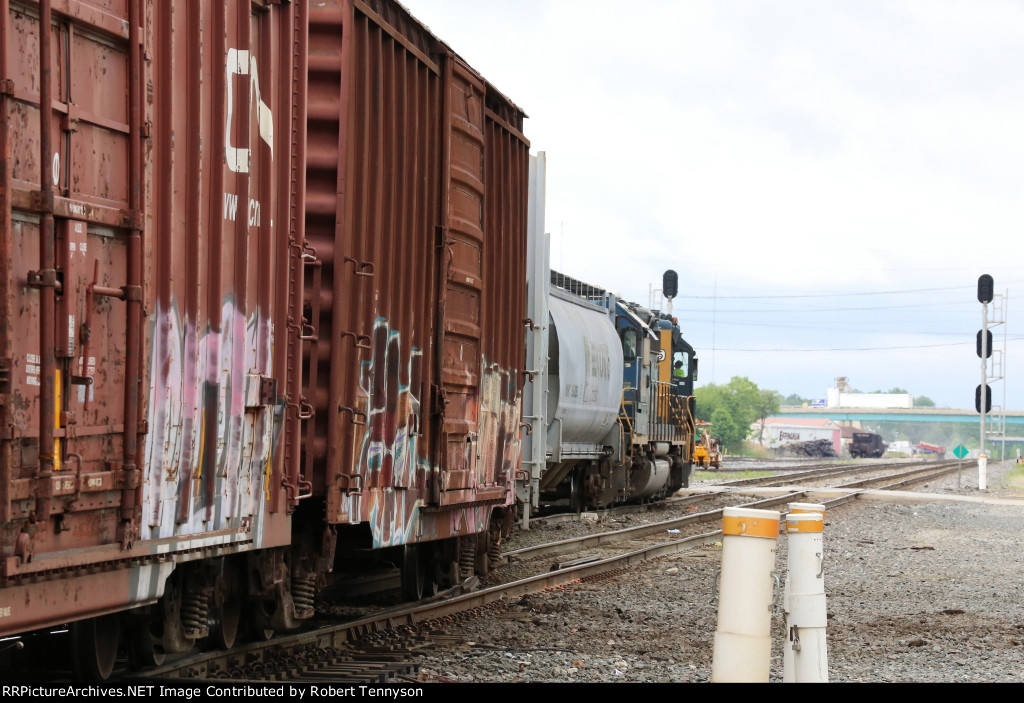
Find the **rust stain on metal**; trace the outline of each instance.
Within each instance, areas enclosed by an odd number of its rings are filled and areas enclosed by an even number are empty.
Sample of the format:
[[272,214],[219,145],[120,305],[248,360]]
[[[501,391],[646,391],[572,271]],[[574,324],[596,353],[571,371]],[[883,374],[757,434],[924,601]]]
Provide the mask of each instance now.
[[[514,499],[514,477],[519,464],[528,145],[521,132],[524,114],[393,0],[327,0],[321,3],[40,0],[0,3],[0,156],[0,382],[0,635],[156,601],[187,560],[249,551],[264,595],[282,593],[280,619],[312,613],[313,582],[333,557],[335,524],[366,524],[377,547],[493,532]],[[319,544],[293,564],[284,563],[295,532],[313,525]]]
[[[268,516],[286,507],[271,473],[284,471],[283,404],[297,386],[301,369],[288,359],[290,290],[297,287],[302,229],[294,217],[303,193],[291,183],[301,157],[302,123],[294,114],[298,80],[304,70],[305,33],[294,31],[300,9],[290,3],[258,7],[247,1],[178,4],[141,0],[88,4],[69,0],[1,4],[0,31],[6,47],[0,58],[0,155],[0,311],[7,323],[0,332],[0,356],[8,360],[0,383],[0,548],[12,556],[23,529],[30,530],[33,560],[41,564],[69,550],[105,550],[95,558],[110,562],[107,544],[128,553],[154,539],[231,543],[231,530],[252,529],[252,547],[289,543],[290,526]],[[110,597],[124,605],[156,598],[163,581],[134,568],[105,595],[100,584],[69,576],[74,605],[0,620],[0,633],[9,632],[9,622],[31,623],[103,611]],[[12,591],[0,589],[0,608]]]
[[521,133],[523,114],[395,3],[334,0],[319,5],[311,11],[308,133],[311,155],[307,169],[306,234],[323,268],[307,273],[307,310],[316,339],[308,345],[309,368],[303,392],[316,410],[307,427],[305,469],[315,485],[325,487],[329,521],[370,524],[376,547],[486,531],[493,507],[512,504],[515,466],[519,458],[520,374],[523,367],[523,318],[528,145]]

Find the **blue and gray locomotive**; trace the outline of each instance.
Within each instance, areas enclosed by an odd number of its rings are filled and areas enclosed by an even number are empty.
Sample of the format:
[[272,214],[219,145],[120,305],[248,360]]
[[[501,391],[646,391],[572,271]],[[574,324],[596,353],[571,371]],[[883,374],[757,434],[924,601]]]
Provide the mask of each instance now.
[[524,390],[524,421],[532,430],[523,442],[523,471],[517,488],[524,508],[523,522],[528,522],[530,510],[555,501],[579,510],[662,497],[689,484],[695,443],[693,387],[698,369],[693,347],[684,340],[675,318],[617,298],[614,293],[547,269],[545,243],[531,235],[532,274],[528,279],[528,312],[530,329],[527,345],[528,382]]

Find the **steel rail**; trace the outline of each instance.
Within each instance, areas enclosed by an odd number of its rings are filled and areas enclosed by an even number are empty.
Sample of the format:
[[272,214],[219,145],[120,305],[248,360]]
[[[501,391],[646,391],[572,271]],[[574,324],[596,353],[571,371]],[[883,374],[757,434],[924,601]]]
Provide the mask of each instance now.
[[[648,535],[693,524],[712,521],[722,517],[722,509],[708,511],[667,520],[537,545],[509,551],[502,554],[503,562],[521,561],[547,555],[565,553]],[[923,467],[917,466],[911,470],[894,476],[875,477],[841,485],[836,488],[859,488],[896,478],[907,477],[905,481],[895,485],[909,485],[909,482],[918,482],[944,473],[930,474],[920,478],[910,478],[923,472],[934,470],[934,466]],[[784,495],[739,505],[744,508],[765,509],[807,497],[807,491],[795,491]],[[821,475],[833,475],[837,472],[829,472]],[[949,469],[942,469],[945,474]],[[721,484],[732,486],[737,484]]]
[[[605,576],[637,564],[673,554],[691,550],[721,541],[721,529],[637,548],[615,556],[586,560],[512,582],[459,595],[442,595],[427,603],[422,602],[391,609],[355,620],[276,638],[267,642],[251,643],[230,650],[195,654],[133,675],[138,679],[163,678],[167,679],[214,680],[244,661],[248,666],[263,659],[280,656],[278,652],[291,650],[340,648],[368,635],[410,628],[478,609],[505,599],[539,592]],[[577,540],[567,540],[538,547],[571,544],[590,546],[604,544],[612,535],[622,540],[624,535],[641,536],[641,530],[647,533],[662,532],[668,524],[683,525],[716,519],[723,511],[716,510],[670,521],[616,531]],[[797,498],[806,496],[806,492],[796,491],[784,495],[747,503],[742,507],[763,509],[790,502]],[[907,477],[896,485],[920,482],[952,471],[956,466],[923,475],[919,468],[901,475]],[[830,510],[858,499],[860,491],[821,502]],[[508,558],[529,553],[536,557],[544,554],[537,547],[507,553]],[[894,477],[877,477],[871,481],[882,481]]]

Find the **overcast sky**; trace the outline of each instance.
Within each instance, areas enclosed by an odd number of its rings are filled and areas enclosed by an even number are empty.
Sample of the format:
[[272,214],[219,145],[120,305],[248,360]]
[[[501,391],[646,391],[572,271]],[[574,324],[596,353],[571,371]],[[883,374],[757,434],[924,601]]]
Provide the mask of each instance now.
[[553,267],[646,305],[667,267],[678,271],[681,284],[672,308],[701,360],[700,385],[744,375],[763,388],[819,399],[839,375],[863,392],[901,387],[948,407],[971,408],[982,368],[974,348],[983,310],[975,295],[979,274],[992,274],[1008,324],[992,328],[999,351],[1006,331],[1005,382],[993,382],[994,403],[1024,411],[1024,0],[806,1],[762,0],[649,0],[643,3],[579,0],[404,0],[411,12],[529,115],[525,130],[534,150],[548,153],[547,223]]

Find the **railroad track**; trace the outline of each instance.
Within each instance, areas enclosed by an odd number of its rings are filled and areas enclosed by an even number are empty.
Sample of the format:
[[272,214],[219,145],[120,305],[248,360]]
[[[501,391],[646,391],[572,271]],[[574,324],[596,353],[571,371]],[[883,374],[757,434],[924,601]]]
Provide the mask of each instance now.
[[[884,473],[909,466],[924,469],[930,467],[947,465],[942,461],[919,462],[896,461],[866,464],[845,462],[810,463],[797,467],[765,467],[766,471],[783,471],[784,473],[721,482],[714,485],[729,487],[760,486],[768,486],[780,483],[793,484],[805,483],[825,479],[832,480],[843,476],[879,472]],[[617,506],[598,510],[586,511],[587,515],[594,515],[603,519],[611,517],[669,509],[676,507],[701,504],[712,500],[711,496],[704,494],[676,497],[651,503]],[[573,512],[556,512],[539,516],[534,521],[549,523],[578,520],[580,514]]]
[[[700,513],[641,525],[587,535],[514,550],[503,554],[503,560],[507,562],[533,559],[541,556],[573,552],[651,535],[661,534],[691,526],[721,521],[723,507]],[[956,468],[958,462],[933,462],[925,466],[916,466],[906,469],[904,464],[897,464],[886,468],[899,468],[897,472],[841,484],[832,488],[861,489],[875,487],[892,489],[941,477]],[[780,496],[738,504],[730,500],[731,506],[760,509],[768,509],[806,498],[807,492],[795,491]],[[758,485],[771,485],[762,478],[732,482],[724,485],[732,487],[740,487]],[[856,499],[856,494],[829,500],[830,505],[837,506]],[[839,472],[827,469],[812,472],[818,477],[834,477]],[[865,470],[878,470],[879,466],[868,469],[848,470],[840,473],[859,473]],[[795,477],[788,475],[782,483],[793,483]],[[811,480],[810,476],[803,476],[800,481]]]
[[734,487],[771,485],[780,483],[793,484],[858,474],[879,472],[885,474],[891,471],[900,471],[909,467],[909,471],[927,470],[936,467],[947,466],[950,462],[942,461],[916,462],[910,464],[904,461],[866,464],[824,464],[808,467],[804,467],[793,473],[733,480],[718,485],[733,486]]
[[[415,652],[445,636],[445,626],[456,619],[478,616],[500,606],[509,599],[590,580],[607,578],[635,564],[698,548],[721,541],[721,530],[710,527],[721,522],[721,508],[693,515],[518,550],[502,555],[507,562],[533,561],[555,554],[576,554],[575,559],[539,566],[539,573],[474,591],[474,578],[457,588],[432,600],[388,609],[359,619],[323,626],[316,630],[277,637],[267,642],[253,643],[227,651],[198,653],[131,676],[135,678],[252,681],[311,681],[339,683],[389,683],[417,681],[414,662]],[[847,487],[861,490],[871,485],[892,488],[930,480],[956,470],[957,462],[943,462],[852,482]],[[803,499],[807,493],[795,491],[771,498],[744,503],[744,507],[767,509]],[[828,511],[857,499],[857,492],[823,502]],[[614,554],[593,552],[617,544]],[[694,533],[677,537],[672,531],[685,529]]]

